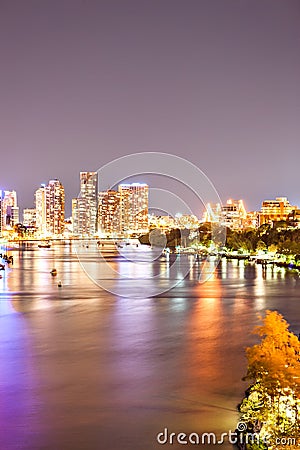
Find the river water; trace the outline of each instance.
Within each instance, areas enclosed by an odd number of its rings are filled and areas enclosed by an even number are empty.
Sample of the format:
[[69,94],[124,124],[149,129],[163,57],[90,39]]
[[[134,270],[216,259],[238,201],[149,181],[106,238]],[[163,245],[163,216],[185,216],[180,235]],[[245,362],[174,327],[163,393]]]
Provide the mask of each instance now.
[[[247,384],[241,380],[246,370],[245,348],[257,341],[251,331],[258,322],[258,314],[268,309],[280,311],[291,325],[292,332],[300,333],[300,280],[297,274],[276,268],[246,265],[242,262],[222,260],[211,279],[202,285],[198,283],[193,272],[174,288],[153,298],[123,298],[100,289],[87,275],[80,264],[72,246],[56,244],[50,249],[42,249],[32,246],[10,252],[14,257],[14,265],[1,273],[0,286],[0,449],[53,450],[147,450],[163,448],[216,448],[206,442],[202,445],[158,444],[156,435],[167,428],[169,434],[182,432],[186,434],[212,432],[219,434],[236,428],[238,418],[236,406],[240,402]],[[128,262],[117,259],[111,263],[124,268]],[[49,272],[54,266],[58,272],[57,277],[52,277]],[[220,448],[232,450],[232,445],[225,443]],[[58,288],[59,278],[63,286]]]

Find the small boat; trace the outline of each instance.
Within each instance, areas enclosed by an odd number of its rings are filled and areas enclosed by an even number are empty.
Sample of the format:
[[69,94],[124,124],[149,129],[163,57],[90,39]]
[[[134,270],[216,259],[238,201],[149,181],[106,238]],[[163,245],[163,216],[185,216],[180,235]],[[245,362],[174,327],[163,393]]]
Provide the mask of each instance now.
[[57,269],[53,268],[55,269],[52,269],[50,273],[51,273],[52,276],[56,276],[57,274]]
[[51,248],[51,244],[48,242],[44,242],[46,243],[42,243],[38,244],[38,248]]

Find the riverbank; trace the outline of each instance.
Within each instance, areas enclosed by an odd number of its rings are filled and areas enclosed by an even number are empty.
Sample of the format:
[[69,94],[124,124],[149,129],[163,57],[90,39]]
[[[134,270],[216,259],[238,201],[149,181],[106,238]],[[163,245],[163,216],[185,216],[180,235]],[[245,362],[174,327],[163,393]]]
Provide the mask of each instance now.
[[[246,267],[243,262],[222,260],[212,277],[206,283],[198,284],[199,271],[194,271],[171,290],[152,298],[135,299],[115,296],[95,285],[83,272],[72,246],[54,245],[51,250],[41,250],[34,246],[28,251],[15,252],[14,266],[0,282],[1,352],[0,396],[6,411],[1,442],[3,448],[31,450],[62,448],[82,449],[111,448],[126,450],[151,450],[162,448],[156,442],[156,436],[166,427],[175,432],[196,433],[213,432],[220,436],[222,432],[235,431],[238,419],[237,407],[247,386],[242,380],[246,367],[244,348],[253,345],[255,338],[250,332],[258,324],[257,313],[262,314],[265,309],[278,310],[285,316],[295,333],[299,333],[299,279],[290,277],[282,270],[265,270],[258,264]],[[116,269],[127,275],[130,264],[124,258],[109,263]],[[49,274],[55,265],[63,284],[62,290],[57,287],[57,280]],[[153,262],[153,271],[160,267],[165,271],[165,261]],[[147,284],[140,273],[132,283]],[[117,273],[110,281],[112,289],[119,281]],[[227,442],[222,445],[223,450],[233,450]]]
[[278,255],[278,258],[272,257],[268,257],[268,255],[247,255],[231,254],[221,253],[222,257],[224,257],[229,260],[234,260],[234,259],[246,261],[250,263],[254,263],[264,265],[271,265],[288,269],[294,269],[300,271],[300,261],[293,261],[293,257],[289,257],[289,261],[285,261],[285,255]]

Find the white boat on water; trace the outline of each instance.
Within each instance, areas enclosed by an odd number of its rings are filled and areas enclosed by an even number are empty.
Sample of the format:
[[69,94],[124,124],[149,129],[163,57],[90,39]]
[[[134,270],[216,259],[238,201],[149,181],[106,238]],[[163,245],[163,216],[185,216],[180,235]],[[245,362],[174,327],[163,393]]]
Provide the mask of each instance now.
[[51,246],[50,242],[46,241],[44,242],[42,242],[38,244],[38,248],[51,248]]
[[102,252],[111,252],[120,253],[123,249],[126,250],[141,249],[145,250],[146,246],[141,244],[138,239],[125,239],[121,240],[107,239],[100,239],[97,243],[98,249]]
[[137,262],[149,262],[154,260],[160,257],[163,252],[163,248],[153,247],[149,245],[141,244],[137,238],[127,238],[129,239],[115,240],[108,240],[102,239],[97,242],[98,249],[99,249],[102,256],[105,257],[111,255],[118,255],[124,257],[125,259]]

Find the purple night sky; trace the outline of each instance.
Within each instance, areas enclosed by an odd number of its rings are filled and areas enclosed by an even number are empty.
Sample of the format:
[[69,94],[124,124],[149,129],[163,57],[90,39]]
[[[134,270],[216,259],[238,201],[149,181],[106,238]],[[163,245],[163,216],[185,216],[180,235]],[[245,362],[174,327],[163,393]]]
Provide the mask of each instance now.
[[34,190],[42,183],[58,177],[65,186],[67,198],[66,211],[70,214],[71,197],[79,193],[79,170],[95,170],[116,157],[139,151],[161,151],[185,157],[198,166],[213,181],[223,201],[229,197],[244,198],[248,209],[258,209],[262,199],[285,195],[294,203],[300,205],[299,173],[300,159],[300,0],[104,0],[2,0],[0,7],[1,91],[0,114],[0,144],[1,148],[0,189],[17,189],[20,207],[32,207]]

